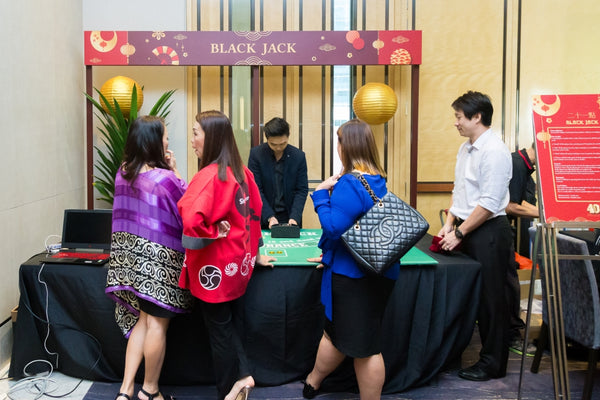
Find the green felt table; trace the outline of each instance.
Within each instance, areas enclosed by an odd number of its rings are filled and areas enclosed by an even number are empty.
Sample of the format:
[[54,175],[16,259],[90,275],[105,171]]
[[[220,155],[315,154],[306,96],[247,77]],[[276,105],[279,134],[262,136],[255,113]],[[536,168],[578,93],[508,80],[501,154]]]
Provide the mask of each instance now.
[[[318,247],[318,243],[321,236],[322,230],[318,229],[301,229],[299,238],[271,238],[271,231],[265,230],[262,232],[264,245],[260,250],[261,254],[277,258],[273,265],[304,266],[313,266],[318,264],[306,260],[310,258],[320,257],[321,251]],[[438,263],[436,260],[416,247],[412,247],[401,259],[401,265],[434,265]]]
[[322,231],[319,229],[301,229],[299,238],[271,238],[271,230],[263,230],[262,235],[264,244],[260,249],[261,254],[277,258],[273,265],[304,266],[315,266],[317,263],[307,261],[307,258],[321,257],[321,249],[318,248],[318,244]]

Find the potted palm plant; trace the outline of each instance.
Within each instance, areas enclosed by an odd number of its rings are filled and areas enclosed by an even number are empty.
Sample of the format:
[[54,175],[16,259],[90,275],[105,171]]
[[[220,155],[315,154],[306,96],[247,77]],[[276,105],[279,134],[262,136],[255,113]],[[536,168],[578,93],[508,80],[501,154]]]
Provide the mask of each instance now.
[[[105,147],[94,146],[98,156],[95,165],[96,170],[93,185],[98,191],[100,195],[97,199],[106,201],[112,205],[114,197],[115,177],[121,164],[129,128],[138,115],[136,84],[132,86],[131,105],[128,115],[123,113],[116,98],[112,103],[97,89],[93,89],[98,93],[100,101],[96,101],[92,96],[85,94],[96,110],[95,114],[102,124],[98,129]],[[172,102],[171,98],[176,90],[170,90],[161,95],[148,114],[165,118],[169,115]]]

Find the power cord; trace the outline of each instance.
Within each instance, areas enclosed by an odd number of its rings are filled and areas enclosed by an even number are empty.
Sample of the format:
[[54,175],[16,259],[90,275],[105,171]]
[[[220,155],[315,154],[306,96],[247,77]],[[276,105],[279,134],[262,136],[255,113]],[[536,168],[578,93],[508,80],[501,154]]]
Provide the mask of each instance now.
[[41,262],[40,268],[38,272],[38,282],[44,286],[45,290],[45,322],[47,326],[46,334],[43,343],[44,348],[46,352],[50,355],[55,355],[56,359],[55,363],[57,370],[59,367],[59,354],[55,352],[50,351],[47,346],[47,342],[50,335],[50,323],[48,311],[49,309],[49,291],[46,282],[41,279],[41,275],[46,264]]
[[[26,390],[35,396],[32,400],[36,400],[43,396],[54,398],[61,398],[70,395],[80,386],[84,379],[80,379],[73,389],[63,394],[51,394],[59,388],[51,385],[58,385],[50,377],[53,372],[55,367],[50,361],[42,359],[39,359],[28,362],[23,368],[23,375],[26,376],[13,385],[5,395],[12,400],[18,400],[11,396],[17,391]],[[56,356],[56,368],[58,368],[59,353],[50,351],[47,345],[47,341],[50,335],[50,330],[51,324],[49,320],[49,292],[47,284],[41,277],[42,272],[46,263],[41,263],[37,281],[45,287],[45,299],[46,303],[44,308],[45,314],[45,319],[35,314],[28,303],[23,301],[21,303],[33,317],[47,326],[47,332],[43,343],[45,351],[50,355]],[[98,355],[92,366],[87,370],[86,375],[94,369],[99,363],[101,356],[101,345],[97,338],[87,332],[62,324],[54,324],[55,327],[59,327],[74,330],[91,338],[94,343],[97,347]],[[48,371],[43,372],[33,375],[26,370],[34,363],[43,363],[48,365]]]
[[[53,366],[48,360],[34,360],[25,365],[23,371],[25,377],[12,386],[6,394],[8,398],[15,400],[13,395],[18,392],[25,391],[30,394],[34,394],[34,400],[36,400],[43,396],[56,390],[57,389],[56,382],[50,378],[53,371]],[[29,366],[38,362],[48,364],[49,370],[34,375],[30,374],[27,370]]]

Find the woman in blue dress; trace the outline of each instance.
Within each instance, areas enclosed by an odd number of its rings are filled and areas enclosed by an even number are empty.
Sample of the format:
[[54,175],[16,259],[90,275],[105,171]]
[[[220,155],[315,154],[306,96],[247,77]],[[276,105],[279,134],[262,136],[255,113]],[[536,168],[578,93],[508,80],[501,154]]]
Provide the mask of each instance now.
[[337,150],[343,166],[342,173],[329,178],[317,186],[311,197],[323,231],[319,246],[323,251],[322,263],[324,267],[321,292],[321,299],[326,314],[325,330],[318,348],[315,364],[304,383],[303,396],[310,399],[316,396],[323,380],[348,356],[354,358],[354,368],[359,388],[361,400],[370,399],[379,399],[385,379],[385,368],[381,350],[381,324],[386,305],[399,273],[399,263],[394,264],[383,276],[365,275],[344,246],[340,237],[357,219],[373,206],[373,199],[355,175],[362,174],[377,196],[382,197],[387,192],[385,174],[380,162],[373,134],[368,124],[354,118],[342,125],[337,131],[338,139]]

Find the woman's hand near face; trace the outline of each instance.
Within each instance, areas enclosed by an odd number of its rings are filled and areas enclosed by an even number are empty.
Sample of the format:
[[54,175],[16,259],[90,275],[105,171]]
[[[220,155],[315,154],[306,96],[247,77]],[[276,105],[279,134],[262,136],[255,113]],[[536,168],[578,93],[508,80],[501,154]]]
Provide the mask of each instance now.
[[176,159],[172,150],[166,150],[165,153],[165,160],[168,165],[169,165],[170,169],[174,172],[177,177],[177,178],[182,179],[182,178],[178,170],[177,171]]
[[165,160],[166,162],[172,170],[176,169],[176,160],[174,154],[172,150],[166,150],[165,153]]

